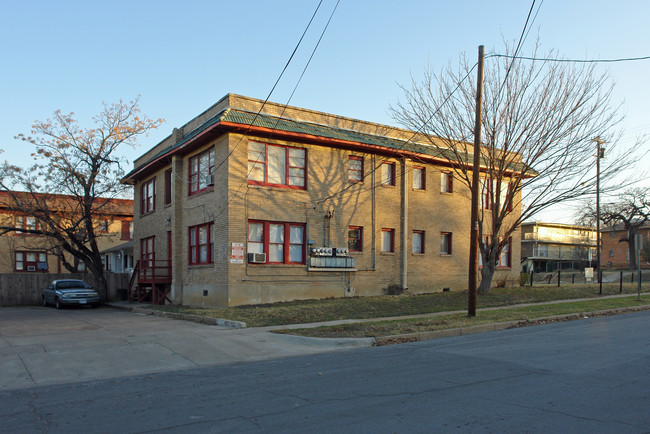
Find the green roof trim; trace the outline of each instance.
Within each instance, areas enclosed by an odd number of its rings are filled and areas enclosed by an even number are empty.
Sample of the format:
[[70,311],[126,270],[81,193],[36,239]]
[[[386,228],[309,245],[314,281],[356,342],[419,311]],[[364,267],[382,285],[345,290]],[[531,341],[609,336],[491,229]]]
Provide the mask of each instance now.
[[[215,125],[223,123],[236,124],[246,127],[256,127],[269,129],[281,132],[301,134],[354,143],[376,146],[399,153],[404,152],[418,154],[451,161],[456,159],[452,151],[443,149],[430,145],[349,130],[327,126],[321,124],[292,120],[266,114],[259,114],[231,108],[226,108],[187,134],[177,143],[164,149],[152,157],[146,162],[126,175],[124,179],[130,178],[143,168],[163,156],[172,152],[190,142],[200,134]],[[473,157],[470,153],[463,156],[464,163],[471,163]],[[514,169],[520,170],[526,167],[522,164]]]

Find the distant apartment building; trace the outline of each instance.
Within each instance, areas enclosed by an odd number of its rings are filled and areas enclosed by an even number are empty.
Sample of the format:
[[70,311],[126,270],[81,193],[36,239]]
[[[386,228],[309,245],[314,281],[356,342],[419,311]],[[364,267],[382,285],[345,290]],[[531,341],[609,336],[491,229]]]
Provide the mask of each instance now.
[[586,267],[597,267],[597,237],[595,228],[574,225],[536,222],[524,222],[521,226],[521,264],[523,272],[548,272],[560,270],[582,270]]
[[[349,118],[230,94],[177,130],[134,162],[134,168],[122,181],[135,186],[135,224],[134,251],[138,292],[155,291],[164,299],[177,304],[205,306],[230,306],[331,297],[381,295],[392,288],[417,293],[467,289],[470,217],[469,191],[454,175],[453,169],[436,148],[413,132]],[[500,258],[496,280],[518,281],[521,240],[517,232]]]
[[[29,234],[20,230],[38,229],[41,223],[35,218],[9,209],[12,202],[10,192],[2,191],[0,195],[0,220],[3,226],[12,226],[17,229],[0,236],[0,273],[65,273],[69,271],[62,264],[61,254],[65,255],[69,263],[74,263],[69,254],[63,253],[61,248],[49,238],[39,235]],[[124,199],[98,199],[109,201],[110,212],[100,217],[96,223],[99,249],[106,249],[127,242],[132,239],[133,231],[133,201]],[[70,201],[70,196],[51,194],[37,194],[42,203],[49,204],[51,214],[69,212],[69,207],[60,206]],[[84,262],[76,262],[76,271],[83,273],[86,269]]]

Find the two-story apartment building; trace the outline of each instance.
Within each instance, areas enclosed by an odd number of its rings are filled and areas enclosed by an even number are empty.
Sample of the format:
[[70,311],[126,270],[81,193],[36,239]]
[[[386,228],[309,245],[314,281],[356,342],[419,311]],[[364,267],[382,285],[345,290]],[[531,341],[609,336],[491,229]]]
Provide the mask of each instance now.
[[[205,306],[227,306],[330,297],[378,295],[394,288],[416,293],[467,289],[470,205],[468,189],[458,181],[438,148],[424,143],[414,132],[311,110],[286,106],[230,94],[177,130],[134,162],[134,169],[122,180],[135,186],[135,214],[134,257],[139,260],[138,286],[165,291],[170,301],[179,304]],[[519,272],[520,242],[518,233],[499,263],[499,278],[517,281]]]
[[[13,227],[19,230],[6,233],[0,236],[0,273],[66,273],[70,271],[62,265],[60,255],[61,249],[48,238],[42,236],[29,234],[20,230],[38,230],[40,223],[36,218],[12,210],[14,202],[11,195],[25,195],[26,193],[2,191],[0,195],[0,221],[2,226]],[[99,199],[110,203],[104,208],[111,211],[101,217],[97,222],[98,245],[100,249],[106,249],[127,242],[132,238],[133,218],[133,201],[125,199]],[[66,205],[73,202],[69,196],[53,194],[35,194],[39,201],[44,204],[49,204],[50,214],[67,213],[71,207]],[[77,271],[81,272],[86,271],[84,263],[80,261],[77,265]],[[66,252],[65,257],[72,263],[70,256]]]
[[[601,241],[602,249],[601,253],[602,261],[602,267],[612,269],[625,269],[630,267],[630,250],[628,241],[629,233],[622,223],[613,226],[605,227],[601,233]],[[636,229],[636,232],[640,243],[637,242],[635,246],[635,252],[631,252],[635,257],[639,256],[639,250],[643,251],[645,245],[650,242],[650,223],[645,223]],[[641,257],[640,264],[642,268],[649,268],[650,264]]]
[[521,226],[521,246],[522,272],[551,272],[559,270],[581,270],[587,267],[597,267],[597,236],[596,229],[584,226],[554,223],[534,222],[524,222]]

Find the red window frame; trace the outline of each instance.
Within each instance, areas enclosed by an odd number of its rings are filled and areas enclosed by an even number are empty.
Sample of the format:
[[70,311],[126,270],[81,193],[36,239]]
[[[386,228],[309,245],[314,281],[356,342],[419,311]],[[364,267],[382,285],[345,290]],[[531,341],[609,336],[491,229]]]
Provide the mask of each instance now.
[[172,200],[172,169],[170,168],[165,171],[164,176],[165,200],[165,205],[167,205],[171,204]]
[[447,255],[447,256],[452,254],[452,233],[450,232],[441,232],[440,234],[441,238],[440,247],[440,254],[443,255]]
[[141,254],[141,264],[143,268],[150,268],[154,267],[155,263],[155,236],[140,239],[141,244],[141,248],[140,252]]
[[[359,226],[348,226],[348,250],[351,252],[363,252],[363,227]],[[351,236],[352,233],[356,233],[356,236]]]
[[[188,162],[189,190],[189,195],[193,195],[213,188],[213,183],[209,183],[201,188],[201,182],[202,176],[205,176],[209,175],[214,176],[214,148],[210,148],[190,158]],[[207,154],[207,175],[204,173],[206,169],[201,166],[201,158],[205,156]]]
[[107,233],[109,232],[110,224],[108,220],[107,219],[103,219],[99,221],[98,231],[101,233]]
[[[360,156],[349,156],[348,171],[348,182],[363,182],[364,178],[364,158]],[[360,167],[353,167],[358,164]]]
[[[395,163],[388,161],[382,161],[382,166],[386,166],[382,170],[382,178],[381,182],[383,186],[384,185],[395,186]],[[388,170],[387,176],[383,171]]]
[[[381,252],[384,253],[394,253],[395,249],[395,230],[392,228],[382,228],[381,231],[382,231],[381,244]],[[389,234],[389,246],[384,245],[384,236],[385,232]]]
[[[497,268],[511,268],[512,264],[512,237],[508,237],[508,242],[501,251],[497,260]],[[505,253],[505,258],[507,263],[504,265],[501,261]]]
[[[15,222],[14,227],[19,228],[25,230],[40,230],[41,227],[39,221],[34,217],[26,215],[15,215]],[[14,235],[37,236],[39,234],[24,234],[23,231],[15,231]],[[33,225],[28,225],[28,220],[33,221]]]
[[[262,249],[267,258],[266,264],[305,264],[306,227],[305,223],[283,222],[256,220],[249,220],[248,225],[255,224],[262,224],[262,241],[251,241],[247,234],[247,243],[253,243],[262,244]],[[283,228],[283,241],[280,243],[270,243],[270,225],[281,225]],[[270,246],[275,244],[282,245],[282,261],[275,261],[271,262],[269,253],[270,251]],[[300,227],[302,230],[302,243],[291,242],[291,227]],[[291,261],[291,246],[300,246],[301,252],[301,262]],[[246,233],[250,234],[250,230]]]
[[412,253],[415,254],[424,254],[425,252],[425,231],[421,230],[413,230],[413,235],[418,234],[421,236],[420,241],[420,249],[419,251],[415,251],[415,243],[412,243]]
[[450,171],[444,171],[442,172],[441,173],[441,192],[444,193],[453,193],[453,173]]
[[141,187],[141,214],[146,214],[155,211],[155,184],[156,186],[155,180],[156,178],[154,177],[143,183]]
[[[413,167],[413,189],[416,190],[426,190],[426,171],[425,167],[418,166],[414,166],[416,167]],[[420,186],[416,188],[415,178],[416,180],[415,174],[418,170],[421,174],[421,179]]]
[[121,221],[121,239],[124,240],[129,240],[133,239],[132,232],[133,225],[133,221],[128,221],[125,220]]
[[[189,240],[188,245],[188,265],[201,265],[212,264],[214,260],[213,256],[214,256],[213,226],[212,222],[188,227]],[[201,260],[201,252],[202,248],[206,248],[206,255],[205,260]],[[201,237],[201,231],[206,230],[206,235],[205,242],[202,242]]]
[[[248,162],[249,164],[249,175],[248,184],[268,186],[282,188],[307,190],[307,149],[282,145],[269,144],[261,142],[251,142],[264,146],[264,161],[255,160],[251,160],[250,147],[249,148]],[[273,183],[268,181],[269,177],[269,147],[278,148],[284,148],[284,162],[285,166],[284,171],[284,182],[280,183]],[[301,151],[303,154],[303,166],[291,165],[291,160],[290,155],[291,151]],[[250,179],[250,174],[254,166],[263,167],[264,177],[264,181]],[[291,184],[293,178],[302,179],[302,184]],[[302,175],[295,175],[299,172],[302,172]]]
[[[43,263],[48,264],[47,257],[47,252],[39,251],[14,251],[14,271],[19,272],[49,272],[49,267],[39,269],[38,264]],[[36,255],[36,261],[27,261],[27,254],[32,254]],[[22,263],[22,269],[18,269],[18,256],[21,255],[22,259],[20,262]],[[38,261],[41,259],[41,255],[44,255],[45,259],[44,261]],[[33,270],[29,270],[29,267],[33,267]]]

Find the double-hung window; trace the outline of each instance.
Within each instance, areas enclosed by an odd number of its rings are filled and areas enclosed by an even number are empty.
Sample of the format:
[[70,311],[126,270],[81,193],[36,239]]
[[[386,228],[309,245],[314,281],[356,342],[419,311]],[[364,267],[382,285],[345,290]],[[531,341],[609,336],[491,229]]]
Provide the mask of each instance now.
[[425,168],[421,167],[413,167],[413,190],[425,190],[426,184],[426,175]]
[[214,148],[210,148],[210,149],[190,158],[189,163],[189,194],[194,194],[204,190],[214,185],[213,175],[214,169]]
[[252,184],[301,189],[305,189],[306,184],[305,180],[306,168],[306,149],[267,144],[263,143],[250,141],[248,155],[248,183]]
[[450,172],[441,172],[441,192],[444,193],[452,193],[453,191],[453,174]]
[[395,250],[394,239],[395,241],[395,230],[391,228],[383,228],[381,232],[381,253],[393,253]]
[[35,272],[37,271],[48,272],[47,253],[43,252],[15,251],[15,265],[14,267],[15,271]]
[[503,268],[507,268],[511,267],[511,249],[512,239],[509,237],[508,241],[502,249],[499,256],[498,260],[497,267]]
[[440,254],[443,255],[451,255],[452,253],[452,233],[448,232],[441,232],[440,239]]
[[363,248],[363,228],[359,226],[348,226],[348,248],[350,252],[362,252]]
[[143,183],[141,187],[141,213],[144,214],[155,211],[155,177]]
[[166,170],[164,174],[165,200],[165,205],[167,205],[171,204],[172,200],[172,170],[171,168]]
[[421,230],[414,230],[412,236],[412,254],[425,254],[425,232]]
[[364,177],[364,161],[363,157],[359,156],[349,156],[348,169],[348,180],[351,182],[362,182]]
[[395,185],[395,163],[387,161],[382,162],[381,181],[382,185],[393,186]]
[[189,228],[189,264],[194,265],[209,264],[213,263],[213,238],[212,234],[213,222],[194,226]]
[[305,225],[301,223],[290,223],[263,221],[256,221],[250,220],[248,226],[248,234],[247,253],[265,253],[267,258],[266,263],[305,264]]

